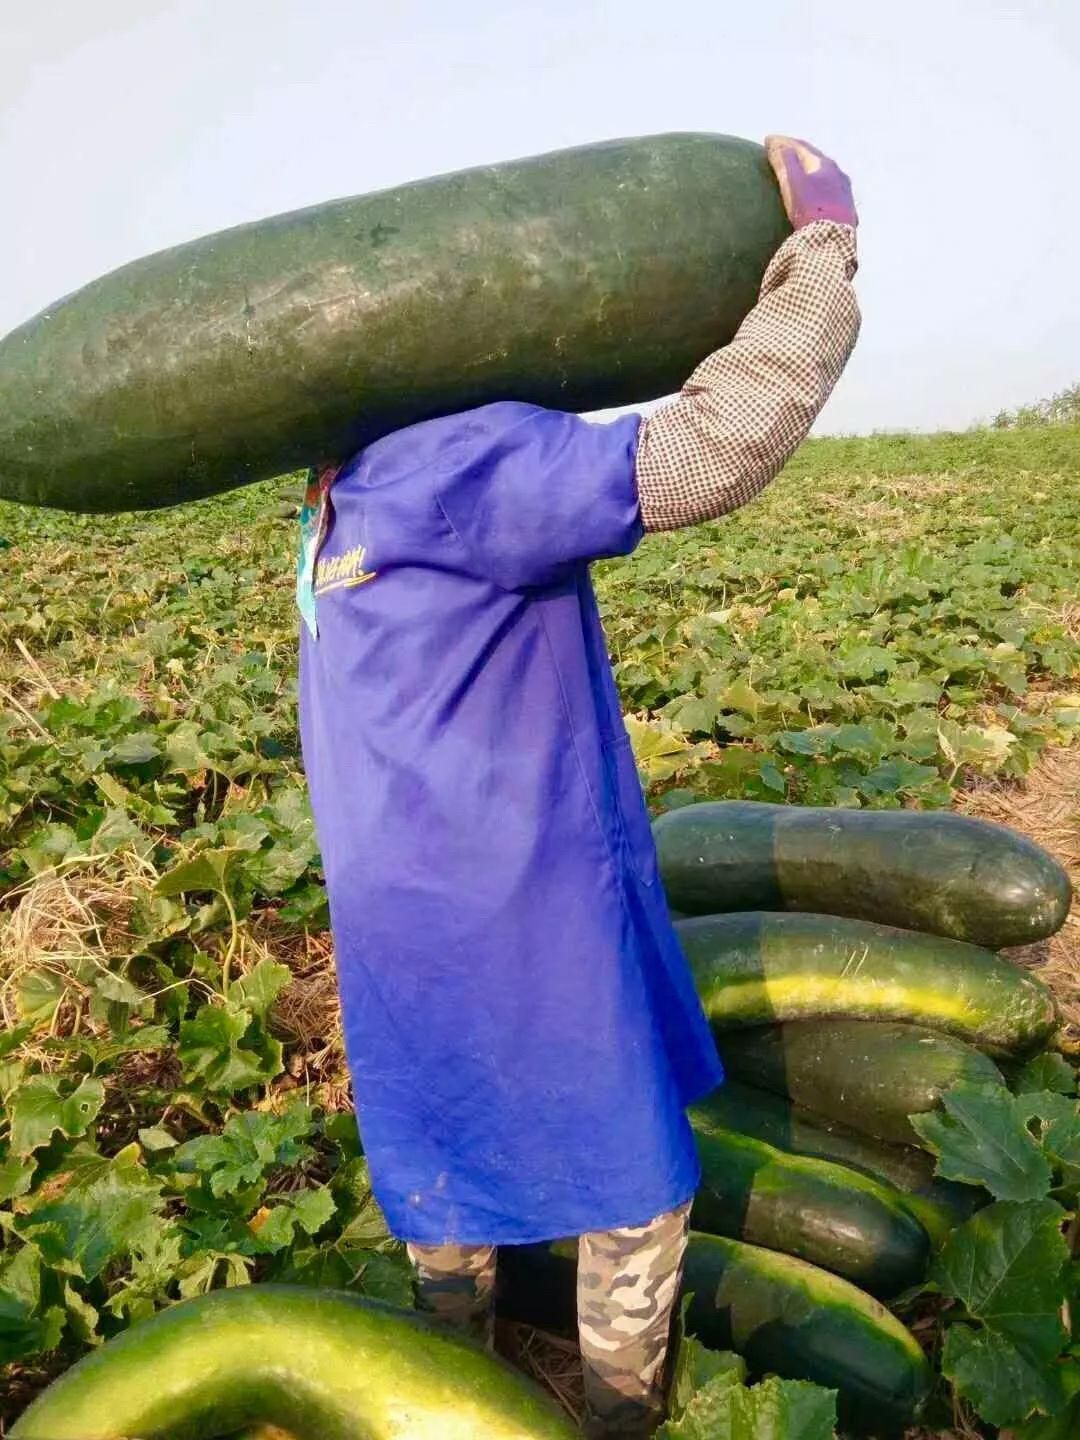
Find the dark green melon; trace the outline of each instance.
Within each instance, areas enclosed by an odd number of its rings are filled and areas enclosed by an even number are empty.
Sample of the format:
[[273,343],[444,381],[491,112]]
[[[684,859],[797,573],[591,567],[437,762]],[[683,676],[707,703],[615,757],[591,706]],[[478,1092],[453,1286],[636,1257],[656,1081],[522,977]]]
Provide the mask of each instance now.
[[729,1079],[691,1110],[698,1129],[703,1119],[713,1127],[734,1131],[795,1155],[820,1159],[877,1178],[895,1191],[905,1207],[919,1220],[934,1243],[940,1245],[954,1226],[961,1223],[989,1198],[985,1190],[936,1177],[934,1157],[917,1147],[881,1141],[795,1104],[782,1096]]
[[930,1251],[928,1232],[905,1204],[905,1196],[883,1181],[831,1160],[797,1154],[723,1123],[706,1103],[690,1110],[703,1175],[692,1211],[692,1222],[699,1231],[734,1238],[792,1255],[842,1276],[874,1295],[888,1298],[924,1278]]
[[762,146],[711,134],[675,134],[614,141],[441,176],[244,225],[137,260],[57,302],[0,342],[0,498],[89,512],[164,506],[354,452],[359,446],[403,425],[495,399],[516,399],[575,411],[637,401],[676,390],[703,356],[728,340],[755,301],[763,271],[790,229]]
[[720,1037],[720,1048],[726,1069],[745,1084],[786,1096],[812,1113],[835,1120],[882,1141],[918,1146],[923,1144],[908,1118],[937,1108],[944,1093],[954,1084],[965,1082],[987,1085],[1004,1084],[1001,1074],[989,1056],[959,1040],[921,1026],[875,1021],[826,1020],[793,1022],[729,1032]]
[[839,916],[752,911],[680,919],[676,927],[709,1019],[718,1030],[757,1025],[771,1021],[827,1018],[894,1019],[939,1029],[997,1054],[1027,1052],[1044,1046],[1059,1022],[1052,994],[1036,976],[992,951],[948,938]]
[[1040,846],[1004,826],[946,812],[872,811],[731,801],[692,804],[663,814],[653,824],[661,871],[670,906],[690,916],[732,911],[790,910],[849,917],[947,937],[993,948],[1031,943],[1055,933],[1065,922],[1071,901],[1070,881],[1062,866]]

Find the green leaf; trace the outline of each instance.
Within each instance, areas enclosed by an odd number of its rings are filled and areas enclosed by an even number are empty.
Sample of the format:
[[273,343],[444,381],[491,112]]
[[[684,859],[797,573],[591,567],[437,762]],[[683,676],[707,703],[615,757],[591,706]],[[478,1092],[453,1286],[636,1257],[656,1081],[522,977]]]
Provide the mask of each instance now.
[[766,758],[761,764],[759,772],[762,783],[772,792],[782,795],[786,793],[787,782],[783,774],[771,758]]
[[1003,1087],[964,1082],[951,1087],[942,1097],[944,1111],[910,1117],[912,1126],[938,1157],[936,1173],[946,1178],[985,1187],[1000,1200],[1039,1200],[1047,1195],[1052,1185],[1052,1169],[1027,1127],[1027,1115],[1023,1103]]
[[[125,976],[114,971],[105,971],[98,974],[93,983],[93,996],[92,1007],[95,1018],[107,1020],[110,1014],[109,1007],[118,1006],[148,1014],[152,1012],[152,1002],[150,997],[136,986]],[[121,1023],[127,1024],[129,1017],[124,1016]]]
[[243,1248],[254,1254],[271,1254],[284,1249],[291,1243],[296,1225],[296,1219],[291,1207],[287,1204],[273,1207],[263,1207],[253,1216],[248,1225],[252,1238]]
[[65,1280],[63,1288],[63,1296],[69,1331],[77,1339],[85,1344],[96,1345],[101,1343],[102,1338],[98,1331],[100,1316],[98,1310],[86,1300],[69,1280]]
[[670,720],[664,719],[649,723],[640,722],[632,716],[626,716],[625,723],[639,771],[645,783],[659,782],[672,777],[708,752],[712,747],[692,744],[683,732],[685,726],[673,726]]
[[141,1238],[132,1248],[128,1272],[121,1285],[108,1299],[107,1308],[113,1315],[135,1323],[148,1318],[171,1297],[169,1293],[182,1268],[182,1235],[176,1225],[165,1222]]
[[139,1129],[138,1136],[139,1142],[145,1150],[156,1153],[175,1148],[178,1143],[171,1133],[163,1127],[145,1127]]
[[868,795],[888,795],[907,790],[913,790],[937,777],[938,772],[932,767],[901,759],[890,759],[877,764],[858,781],[858,790]]
[[64,1327],[65,1313],[58,1307],[51,1307],[41,1314],[41,1259],[33,1245],[23,1245],[8,1259],[0,1260],[0,1366],[20,1358],[54,1349],[59,1342]]
[[203,850],[192,859],[179,864],[161,876],[154,888],[156,895],[167,897],[189,892],[210,891],[222,894],[228,893],[228,877],[237,860],[245,852],[236,846]]
[[832,748],[836,730],[833,726],[819,726],[796,731],[788,731],[780,732],[774,737],[777,744],[785,751],[805,756],[827,755]]
[[163,1206],[160,1181],[149,1175],[140,1164],[138,1146],[131,1145],[111,1160],[94,1162],[79,1170],[58,1198],[39,1205],[16,1224],[21,1235],[33,1241],[48,1264],[66,1274],[94,1280],[114,1261],[142,1243],[159,1224]]
[[[138,850],[146,848],[146,835],[122,808],[111,808],[106,809],[91,838],[91,849],[94,854],[114,854],[120,850],[134,848]],[[152,811],[160,807],[146,806],[141,808]],[[175,823],[174,817],[165,823]],[[98,784],[104,777],[99,777]]]
[[126,735],[110,747],[109,758],[118,764],[143,764],[158,757],[160,750],[155,735],[149,731]]
[[355,1113],[350,1110],[335,1112],[327,1115],[323,1121],[322,1130],[327,1140],[336,1146],[346,1160],[358,1157],[361,1152],[359,1131]]
[[181,1298],[185,1299],[206,1293],[217,1286],[228,1288],[250,1283],[252,1269],[255,1262],[251,1257],[233,1253],[204,1252],[191,1257],[184,1265],[178,1281],[178,1290]]
[[188,1082],[202,1082],[211,1090],[232,1091],[258,1082],[262,1071],[257,1058],[251,1051],[241,1052],[241,1043],[251,1023],[251,1013],[228,1005],[215,1005],[207,1003],[200,1007],[193,1019],[183,1022],[180,1027],[178,1051]]
[[886,687],[873,687],[871,693],[886,704],[902,707],[923,706],[936,706],[940,697],[940,687],[932,681],[921,679],[907,679],[894,677]]
[[[257,1250],[249,1220],[245,1220],[229,1206],[209,1201],[206,1210],[199,1208],[188,1190],[189,1206],[180,1223],[183,1239],[183,1253],[187,1259],[201,1253],[254,1255]],[[259,1187],[252,1187],[249,1191],[239,1192],[235,1198],[239,1209],[248,1209],[257,1200]]]
[[231,1116],[220,1135],[201,1135],[179,1146],[172,1160],[179,1173],[195,1173],[208,1177],[211,1192],[218,1197],[234,1194],[243,1187],[255,1184],[272,1169],[293,1167],[303,1161],[311,1152],[302,1140],[315,1129],[310,1109],[303,1105],[295,1105],[279,1114],[247,1111]]
[[1049,1091],[1067,1095],[1075,1095],[1077,1090],[1077,1070],[1058,1052],[1046,1051],[1028,1060],[1010,1081],[1010,1088],[1018,1095],[1032,1092]]
[[[93,776],[94,785],[114,808],[113,814],[128,812],[151,824],[168,826],[176,823],[176,815],[167,807],[148,801],[123,784],[115,775],[106,773]],[[124,828],[113,822],[104,831],[94,830],[91,848],[96,854],[114,848],[126,829],[127,836],[141,838],[141,832],[130,824]]]
[[198,725],[191,721],[181,721],[167,737],[164,751],[168,769],[190,775],[213,768],[213,762],[203,746]]
[[[152,892],[139,891],[136,895],[131,914],[133,925],[146,944],[164,941],[188,929],[190,925],[190,918],[184,905],[179,899],[157,895]],[[164,967],[163,962],[159,960],[158,965]]]
[[38,1044],[51,1055],[61,1055],[69,1060],[84,1059],[89,1061],[94,1068],[108,1066],[125,1055],[157,1052],[168,1047],[170,1040],[169,1031],[162,1025],[140,1025],[110,1036],[98,1036],[81,1032],[74,1035],[39,1040]]
[[24,1157],[48,1143],[57,1130],[68,1139],[85,1135],[100,1111],[104,1101],[104,1085],[99,1079],[85,1078],[73,1089],[69,1089],[70,1081],[60,1074],[31,1076],[19,1087],[10,1103],[11,1149],[15,1155]]
[[297,1224],[308,1236],[314,1236],[334,1215],[336,1208],[330,1189],[326,1186],[307,1189],[291,1196],[289,1202],[296,1217]]
[[0,1160],[0,1204],[25,1194],[30,1190],[36,1166],[33,1160],[22,1158],[16,1155],[9,1155]]
[[893,746],[895,738],[894,728],[881,721],[859,724],[842,724],[836,727],[833,733],[833,747],[836,752],[853,756],[866,763],[875,764],[882,760]]
[[717,716],[717,708],[715,702],[692,697],[679,697],[663,710],[664,718],[670,718],[680,729],[690,733],[707,734],[711,732]]
[[245,1008],[258,1018],[263,1018],[280,995],[292,981],[292,973],[288,967],[269,959],[263,959],[249,972],[238,978],[230,987],[229,998],[232,1003]]
[[1080,1103],[1075,1098],[1049,1091],[1022,1094],[1017,1101],[1030,1120],[1036,1123],[1042,1148],[1054,1164],[1063,1185],[1070,1188],[1080,1185]]
[[868,680],[880,673],[887,673],[894,668],[897,662],[895,653],[880,646],[851,642],[842,645],[839,654],[841,673],[862,680]]
[[36,1308],[40,1299],[40,1257],[32,1245],[19,1245],[12,1254],[0,1253],[0,1285],[7,1303],[17,1302],[28,1314]]
[[997,1202],[981,1210],[951,1233],[931,1269],[930,1279],[946,1295],[962,1302],[968,1314],[1024,1352],[1035,1364],[1051,1362],[1068,1341],[1059,1313],[1066,1297],[1065,1270],[1069,1250],[1061,1230],[1066,1214],[1052,1199],[1029,1202]]
[[38,874],[57,865],[69,855],[81,853],[82,848],[73,830],[69,826],[59,823],[48,823],[35,832],[28,843],[19,848],[18,854],[32,874]]
[[358,1157],[343,1164],[331,1179],[330,1186],[339,1213],[345,1223],[341,1238],[345,1242],[374,1248],[392,1238],[384,1215],[373,1194],[367,1159]]
[[670,1421],[659,1429],[657,1440],[759,1440],[831,1440],[835,1425],[835,1392],[808,1383],[771,1379],[749,1391],[743,1388],[746,1371],[744,1359],[731,1352],[710,1350],[685,1331],[686,1316],[692,1296],[685,1296],[676,1323],[676,1357],[670,1395]]
[[327,1187],[319,1187],[299,1193],[282,1204],[261,1209],[248,1224],[254,1238],[253,1249],[258,1253],[273,1253],[291,1244],[297,1227],[311,1237],[334,1215],[334,1202]]
[[263,818],[248,811],[242,810],[234,813],[222,815],[214,828],[226,847],[232,847],[239,851],[243,862],[248,862],[253,855],[257,855],[264,843],[272,838],[271,830]]
[[260,812],[281,827],[271,844],[263,846],[244,863],[245,873],[264,896],[279,896],[301,877],[319,855],[313,822],[302,797],[296,791],[286,792],[297,797],[293,802],[280,801]]
[[406,1256],[375,1253],[364,1261],[359,1278],[359,1288],[364,1295],[403,1308],[413,1308],[415,1301],[414,1281],[412,1268]]
[[682,1417],[695,1394],[718,1377],[726,1377],[728,1383],[740,1384],[745,1380],[746,1366],[742,1358],[733,1352],[711,1350],[694,1337],[685,1334],[683,1329],[688,1300],[684,1299],[680,1321],[680,1332],[669,1401],[670,1418],[677,1420]]
[[188,1083],[200,1083],[211,1091],[230,1094],[273,1079],[281,1071],[282,1051],[280,1043],[266,1035],[247,1009],[238,1009],[230,1003],[215,1005],[207,1003],[200,1008],[192,1019],[180,1025],[178,1051]]
[[27,1022],[16,1025],[0,1032],[0,1061],[18,1049],[30,1035],[34,1028],[32,1023]]
[[730,1375],[720,1374],[695,1394],[680,1419],[669,1422],[659,1429],[657,1440],[832,1440],[835,1434],[836,1414],[836,1392],[808,1382],[771,1377],[749,1389],[732,1382]]
[[321,884],[309,883],[292,890],[287,903],[279,910],[279,919],[286,923],[314,930],[326,930],[329,926],[329,914],[325,887]]
[[741,677],[717,695],[717,703],[721,709],[740,712],[756,718],[764,702],[761,695],[756,692],[746,678]]
[[370,1259],[372,1252],[363,1252],[357,1264],[350,1255],[343,1253],[333,1246],[315,1246],[296,1244],[280,1256],[278,1264],[271,1269],[269,1277],[278,1282],[334,1289],[353,1289],[366,1260]]
[[25,1081],[28,1067],[26,1062],[15,1059],[0,1060],[0,1101],[4,1101],[4,1110],[0,1110],[0,1116],[4,1116],[4,1112],[8,1109],[11,1097]]
[[971,1403],[982,1419],[996,1426],[1013,1426],[1037,1411],[1045,1413],[1058,1408],[1062,1398],[1056,1382],[1056,1368],[1052,1362],[1035,1361],[996,1331],[987,1329],[977,1331],[965,1325],[955,1323],[947,1330],[942,1355],[942,1371],[960,1395]]
[[1065,1399],[1063,1407],[1053,1416],[1039,1416],[1028,1420],[1014,1429],[1015,1440],[1075,1440],[1080,1431],[1080,1359],[1074,1358],[1062,1365],[1060,1372],[1060,1389]]
[[686,788],[673,788],[665,792],[657,798],[657,803],[661,811],[665,812],[677,809],[696,802],[697,797],[694,791]]
[[48,1026],[51,1022],[67,988],[64,978],[52,970],[29,970],[20,975],[16,983],[16,1004],[20,1018],[34,1026]]

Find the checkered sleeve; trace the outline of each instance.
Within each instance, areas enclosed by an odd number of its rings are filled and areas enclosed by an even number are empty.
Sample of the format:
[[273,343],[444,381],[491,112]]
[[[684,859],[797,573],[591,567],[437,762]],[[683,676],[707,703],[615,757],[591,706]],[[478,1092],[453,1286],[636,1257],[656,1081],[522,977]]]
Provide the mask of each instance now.
[[806,435],[841,374],[858,336],[860,313],[851,281],[857,268],[855,230],[835,222],[814,222],[795,232],[777,252],[765,274],[758,302],[730,344],[709,355],[695,370],[676,399],[643,421],[639,436],[636,473],[643,524],[647,531],[670,530],[715,518],[755,498],[777,474]]

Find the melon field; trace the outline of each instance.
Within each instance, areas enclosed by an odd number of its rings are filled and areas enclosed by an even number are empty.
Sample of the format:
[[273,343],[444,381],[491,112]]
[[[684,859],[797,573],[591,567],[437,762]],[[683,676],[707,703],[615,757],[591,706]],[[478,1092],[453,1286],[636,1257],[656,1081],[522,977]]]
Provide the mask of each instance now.
[[[143,515],[83,516],[0,505],[0,1435],[46,1385],[86,1352],[176,1300],[250,1282],[283,1281],[332,1286],[411,1306],[410,1272],[371,1195],[340,1046],[327,910],[297,742],[294,581],[299,477]],[[813,440],[761,500],[727,521],[645,541],[631,559],[597,565],[593,574],[642,780],[657,815],[698,800],[745,799],[836,807],[956,809],[1023,829],[1075,874],[1080,848],[1080,542],[1080,426],[1034,423],[958,434]],[[959,1245],[930,1286],[895,1302],[940,1376],[920,1434],[1062,1440],[1080,1433],[1080,1278],[1074,1213],[1080,1161],[1075,1064],[1080,1053],[1080,929],[1074,916],[1052,940],[1016,957],[1050,984],[1064,1021],[1056,1047],[1032,1063],[981,1121],[982,1175],[1003,1225],[1000,1265]],[[506,1343],[574,1409],[573,1353],[508,1321]],[[1052,1416],[1014,1424],[1006,1400],[1019,1393]],[[973,1266],[987,1279],[981,1296],[956,1277]],[[945,1168],[958,1140],[955,1131],[934,1143]],[[994,1149],[1011,1155],[1008,1180],[986,1156]],[[822,1434],[792,1421],[776,1440]],[[672,1423],[672,1437],[714,1433]]]

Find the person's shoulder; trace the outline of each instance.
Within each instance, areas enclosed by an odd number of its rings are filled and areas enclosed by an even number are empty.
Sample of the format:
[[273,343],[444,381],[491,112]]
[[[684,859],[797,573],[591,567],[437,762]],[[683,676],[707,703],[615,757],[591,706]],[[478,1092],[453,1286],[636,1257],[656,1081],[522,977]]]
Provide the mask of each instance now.
[[501,433],[560,412],[551,411],[534,404],[513,400],[499,400],[425,420],[392,432],[367,446],[368,453],[379,454],[401,447],[437,445],[453,442],[459,438]]
[[361,483],[378,484],[434,467],[443,468],[464,457],[527,442],[533,434],[579,422],[580,417],[534,404],[513,400],[499,400],[425,420],[393,431],[371,442],[350,459],[341,476],[362,477]]

